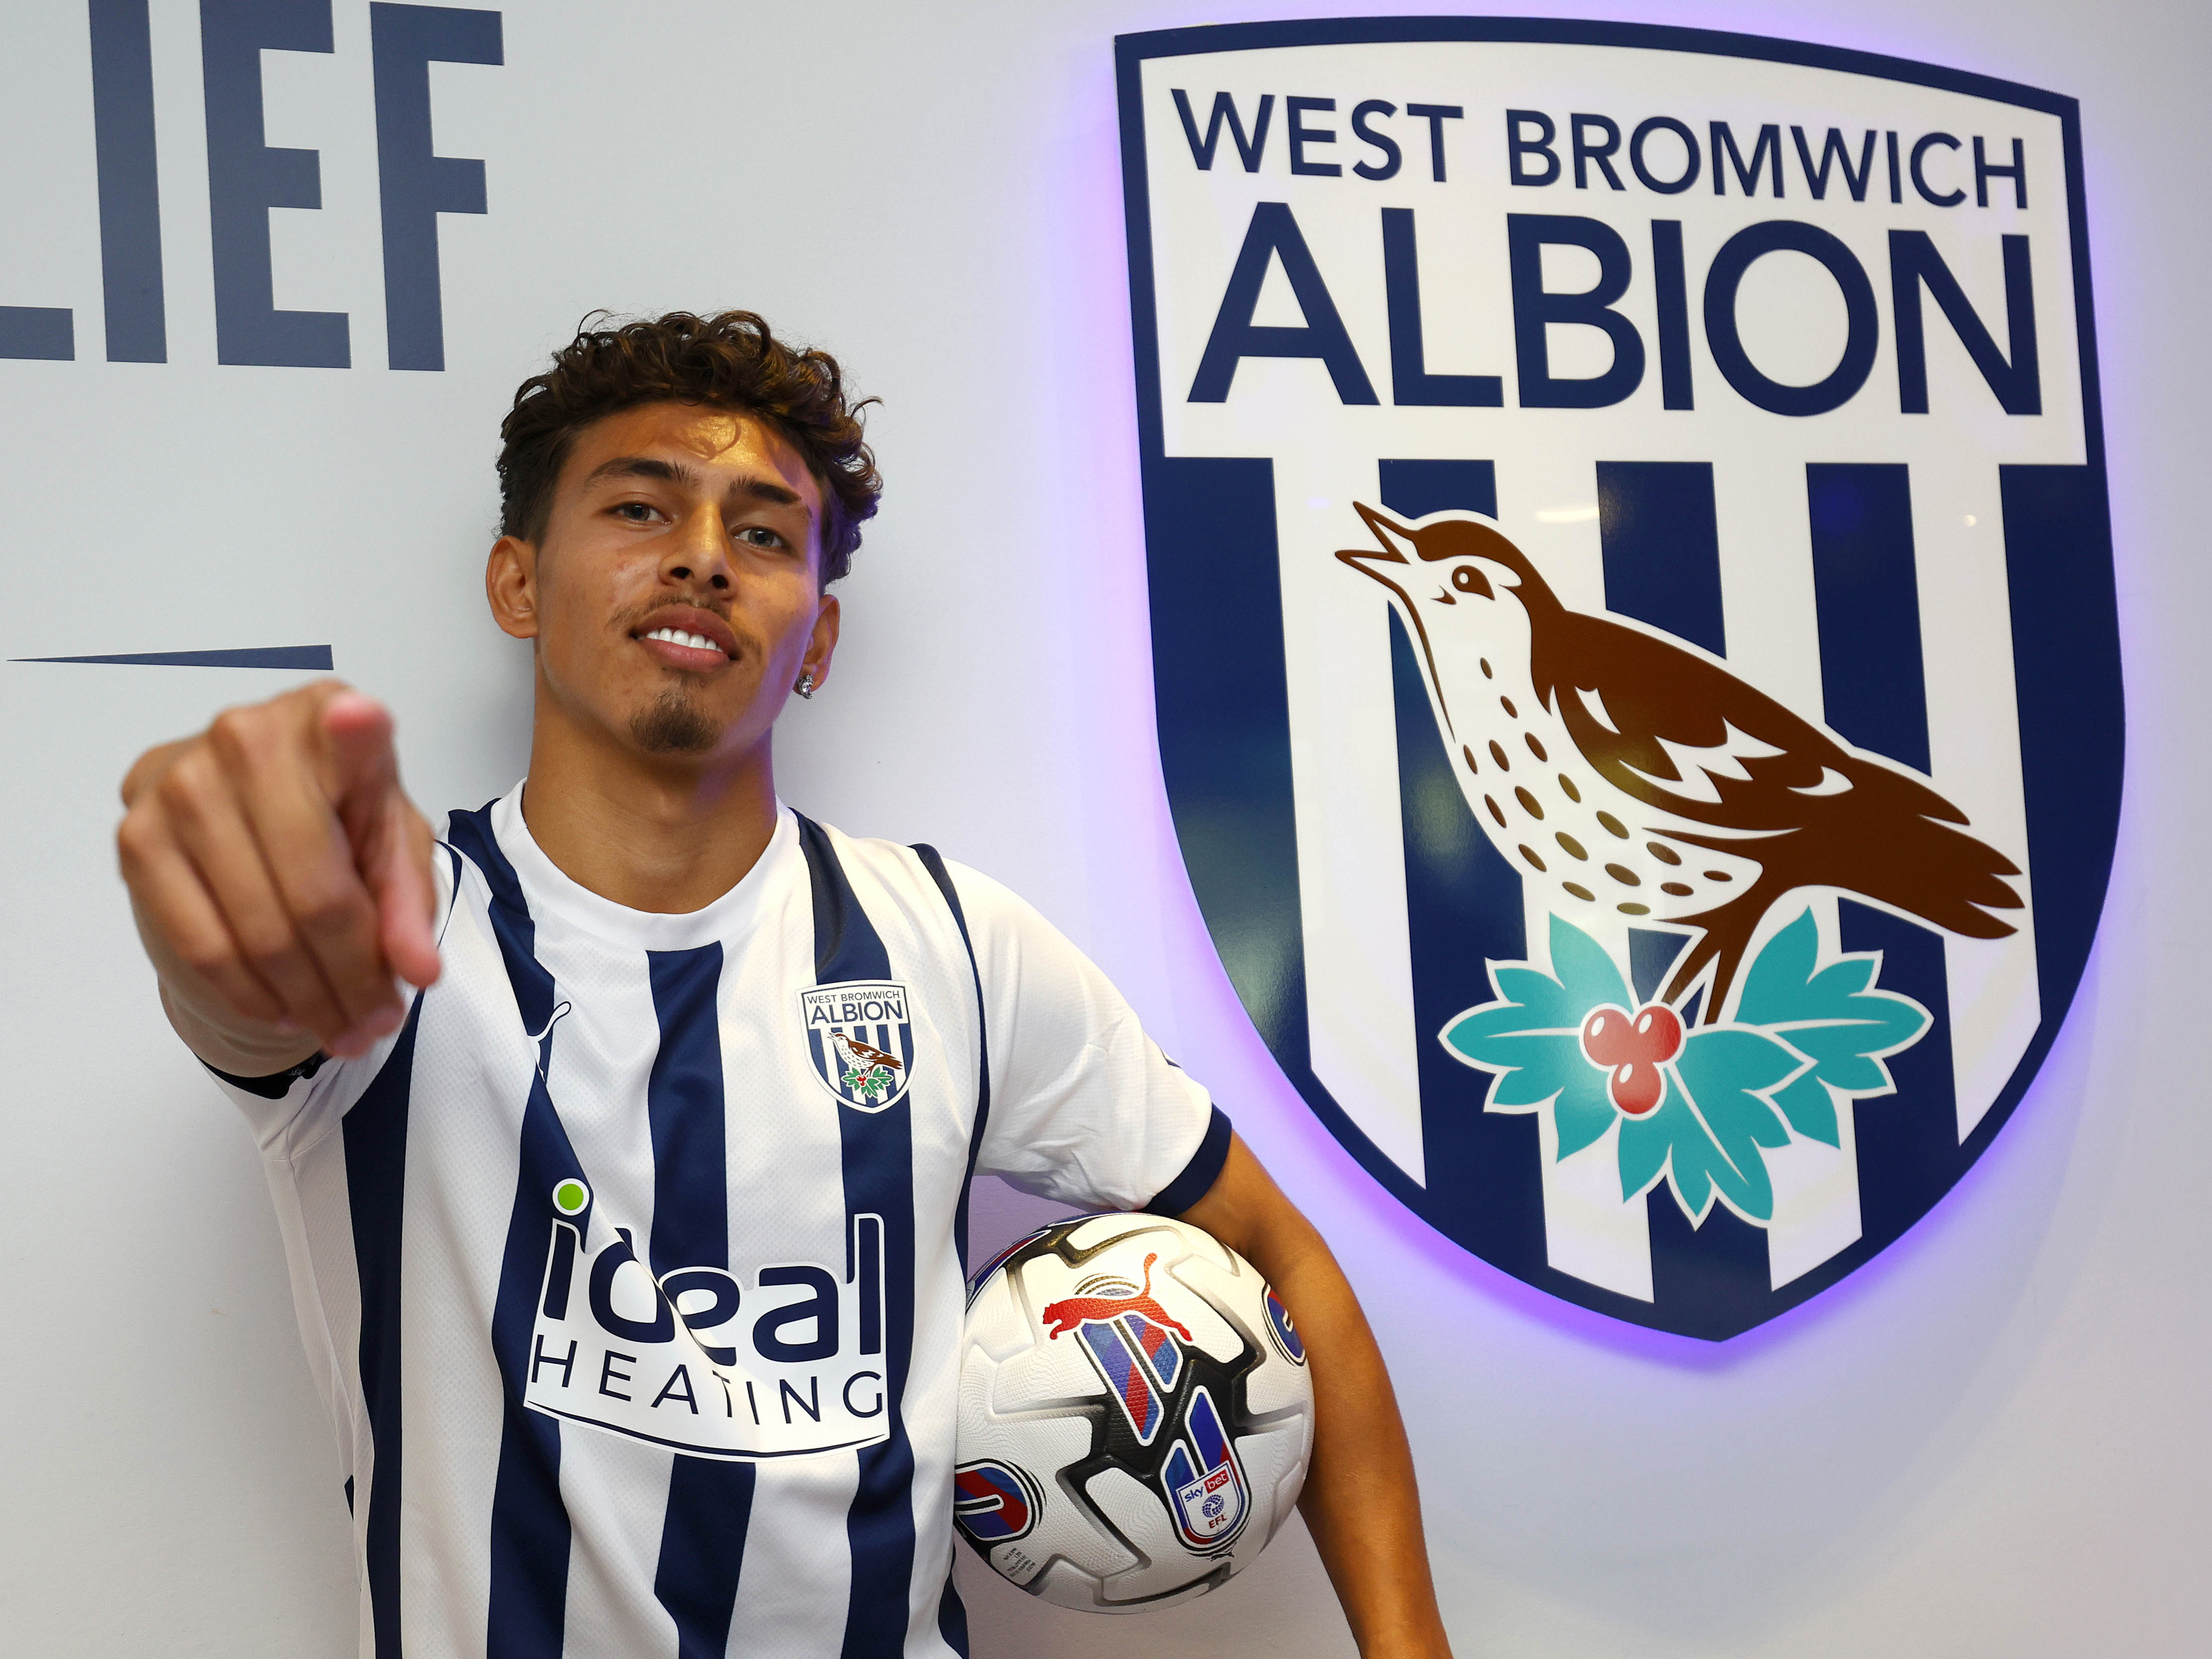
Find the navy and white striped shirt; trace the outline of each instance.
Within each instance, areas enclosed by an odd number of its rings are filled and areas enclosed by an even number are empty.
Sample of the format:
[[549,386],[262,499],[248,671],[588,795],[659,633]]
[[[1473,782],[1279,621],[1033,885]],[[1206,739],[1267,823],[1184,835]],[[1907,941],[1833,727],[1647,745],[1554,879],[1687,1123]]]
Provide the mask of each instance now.
[[948,1580],[964,1192],[976,1170],[1082,1207],[1183,1209],[1206,1192],[1227,1154],[1227,1120],[1158,1049],[1104,978],[1031,909],[1000,885],[923,850],[849,838],[781,810],[770,847],[732,891],[691,915],[641,914],[602,899],[562,875],[528,836],[517,790],[483,810],[452,815],[441,851],[442,976],[375,1052],[280,1079],[223,1079],[255,1127],[285,1235],[302,1334],[345,1460],[362,1583],[361,1653],[380,1659],[775,1656],[777,1659],[912,1659],[965,1650],[964,1620]]

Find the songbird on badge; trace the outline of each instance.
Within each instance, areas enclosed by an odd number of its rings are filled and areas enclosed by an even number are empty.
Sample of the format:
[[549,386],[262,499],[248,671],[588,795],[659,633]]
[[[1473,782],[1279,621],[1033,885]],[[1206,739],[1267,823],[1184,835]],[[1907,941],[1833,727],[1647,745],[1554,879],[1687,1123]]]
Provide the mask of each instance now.
[[1469,518],[1434,518],[1415,528],[1358,504],[1377,546],[1338,551],[1339,560],[1382,586],[1407,628],[1464,799],[1493,846],[1566,917],[1613,915],[1693,933],[1661,995],[1678,1007],[1708,972],[1702,1019],[1719,1020],[1745,953],[1767,910],[1797,889],[1829,890],[1856,896],[1968,938],[2002,938],[2015,929],[1992,912],[2019,909],[2015,865],[1968,831],[1966,815],[1908,769],[1850,745],[1733,675],[1717,660],[1667,635],[1565,606],[1517,546],[1491,526]]
[[903,1069],[903,1062],[896,1056],[840,1030],[832,1030],[831,1038],[842,1060],[848,1067],[865,1073],[874,1067],[880,1066],[896,1072]]

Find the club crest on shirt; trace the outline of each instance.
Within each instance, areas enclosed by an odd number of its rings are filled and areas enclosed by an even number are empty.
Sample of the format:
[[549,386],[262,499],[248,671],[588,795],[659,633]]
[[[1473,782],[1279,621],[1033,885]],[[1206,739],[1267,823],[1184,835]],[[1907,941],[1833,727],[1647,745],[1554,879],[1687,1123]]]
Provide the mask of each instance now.
[[913,1045],[908,991],[902,984],[887,981],[849,981],[800,991],[799,1000],[802,1030],[813,1071],[824,1087],[842,1103],[869,1113],[882,1111],[904,1097],[909,1085]]

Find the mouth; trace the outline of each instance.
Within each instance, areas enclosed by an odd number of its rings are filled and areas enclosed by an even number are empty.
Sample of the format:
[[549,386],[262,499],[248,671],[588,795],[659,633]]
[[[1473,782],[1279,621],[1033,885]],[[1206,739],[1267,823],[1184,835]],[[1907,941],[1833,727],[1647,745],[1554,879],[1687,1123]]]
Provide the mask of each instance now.
[[655,609],[630,630],[630,637],[666,666],[684,672],[705,674],[726,667],[738,654],[735,635],[726,623],[713,613],[692,606],[672,605]]

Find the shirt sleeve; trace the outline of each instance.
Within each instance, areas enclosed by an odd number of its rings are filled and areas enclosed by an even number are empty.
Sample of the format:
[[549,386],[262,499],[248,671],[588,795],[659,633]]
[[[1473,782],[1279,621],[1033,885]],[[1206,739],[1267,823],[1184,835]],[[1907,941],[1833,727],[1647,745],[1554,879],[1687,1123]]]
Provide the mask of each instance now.
[[963,866],[951,865],[981,981],[991,1076],[991,1107],[977,1167],[1035,1194],[1084,1208],[1181,1213],[1203,1197],[1220,1172],[1229,1151],[1231,1126],[1204,1089],[1167,1058],[1106,976],[1034,909],[1004,886]]
[[259,1077],[236,1076],[202,1061],[222,1092],[241,1109],[264,1155],[283,1158],[295,1157],[349,1110],[389,1059],[398,1039],[396,1032],[362,1055],[349,1060],[334,1060],[320,1051],[286,1072]]

